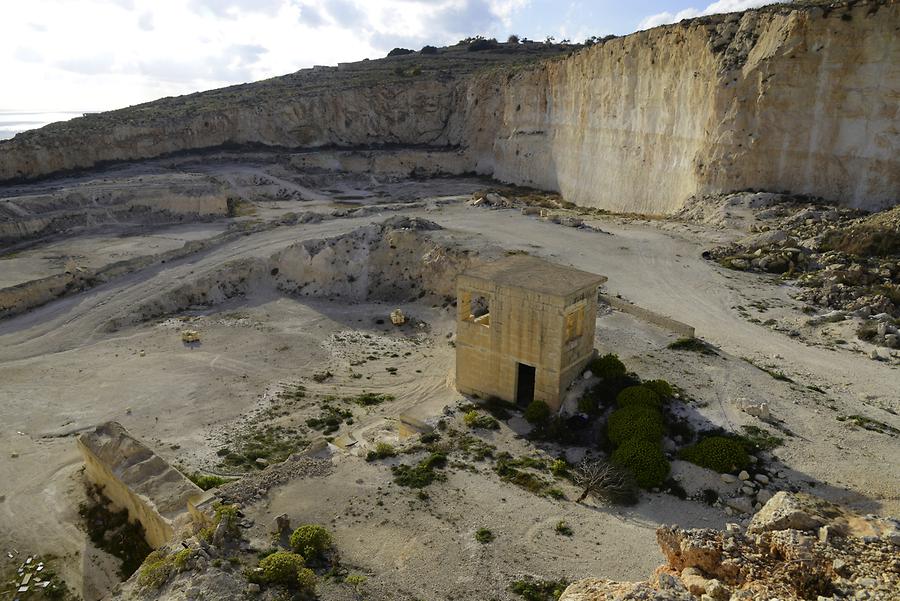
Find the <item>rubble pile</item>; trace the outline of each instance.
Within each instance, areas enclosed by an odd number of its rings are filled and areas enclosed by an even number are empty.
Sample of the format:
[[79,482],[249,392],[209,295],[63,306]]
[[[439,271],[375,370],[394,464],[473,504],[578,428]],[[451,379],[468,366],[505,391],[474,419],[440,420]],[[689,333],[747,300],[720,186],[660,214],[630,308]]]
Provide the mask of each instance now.
[[751,520],[745,532],[736,524],[729,524],[725,532],[709,529],[684,530],[672,527],[657,529],[657,539],[666,560],[649,582],[624,583],[592,578],[576,582],[565,591],[559,601],[600,601],[610,599],[652,599],[658,601],[740,601],[809,599],[819,601],[838,599],[860,599],[883,600],[895,599],[900,586],[900,521],[869,516],[862,516],[810,495],[779,492]]
[[240,479],[223,486],[218,490],[218,496],[222,502],[246,505],[263,498],[271,488],[298,478],[323,477],[332,471],[330,461],[307,456],[299,453],[292,455],[285,461],[272,466],[264,470],[245,475]]
[[872,343],[900,349],[897,327],[900,316],[900,207],[871,215],[857,210],[797,201],[794,197],[773,195],[776,200],[755,213],[749,228],[750,235],[735,242],[706,251],[703,256],[733,270],[776,274],[794,280],[800,289],[795,297],[810,305],[832,311],[814,318],[811,325],[825,321],[839,321],[851,316],[871,321],[860,328],[860,337]]
[[519,209],[523,215],[531,215],[536,216],[543,220],[570,227],[590,229],[597,229],[583,222],[578,214],[589,214],[601,211],[579,207],[570,202],[564,201],[559,194],[551,193],[516,187],[500,191],[494,190],[477,191],[468,202],[469,206],[493,209]]

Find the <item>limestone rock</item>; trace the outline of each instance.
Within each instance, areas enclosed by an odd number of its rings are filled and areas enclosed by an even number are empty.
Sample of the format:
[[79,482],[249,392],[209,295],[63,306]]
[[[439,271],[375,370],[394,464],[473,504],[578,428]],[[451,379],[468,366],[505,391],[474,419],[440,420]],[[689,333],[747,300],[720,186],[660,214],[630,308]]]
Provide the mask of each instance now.
[[788,529],[814,531],[824,524],[828,518],[823,513],[834,515],[834,510],[825,502],[817,498],[800,493],[790,493],[782,491],[775,494],[765,505],[761,511],[754,516],[748,528],[748,532],[755,533],[767,531],[775,531]]
[[270,533],[275,534],[279,534],[286,531],[290,530],[290,517],[286,514],[280,514],[274,518],[271,524],[270,529]]
[[[538,56],[561,57],[512,70],[534,56],[527,53],[475,53],[479,58],[442,63],[440,55],[432,56],[423,77],[397,77],[395,58],[345,64],[339,69],[312,68],[277,79],[159,101],[117,111],[90,115],[21,134],[2,143],[0,181],[33,178],[110,161],[144,159],[187,150],[253,143],[286,148],[395,145],[466,148],[467,168],[502,180],[561,192],[570,202],[616,210],[663,213],[679,209],[695,193],[754,188],[796,190],[870,209],[897,200],[899,168],[893,144],[871,144],[871,140],[893,140],[896,124],[892,112],[894,88],[881,80],[894,67],[892,49],[900,7],[896,3],[870,1],[825,11],[802,3],[687,20],[613,39],[564,57],[565,49],[549,47]],[[650,111],[620,111],[618,95],[597,95],[599,89],[634,89],[632,104]],[[814,96],[823,100],[816,111],[785,111],[784,106],[801,106]],[[867,90],[864,102],[842,102],[847,90]],[[687,115],[659,109],[665,106],[688,106]],[[821,144],[808,144],[808,132],[816,130]],[[752,138],[736,144],[737,131],[752,133]],[[555,153],[553,148],[579,148],[579,152]],[[659,181],[667,181],[668,194],[659,194]],[[759,79],[782,72],[790,76],[768,78],[762,87]],[[453,78],[436,74],[452,67]],[[603,115],[603,128],[592,121]]]

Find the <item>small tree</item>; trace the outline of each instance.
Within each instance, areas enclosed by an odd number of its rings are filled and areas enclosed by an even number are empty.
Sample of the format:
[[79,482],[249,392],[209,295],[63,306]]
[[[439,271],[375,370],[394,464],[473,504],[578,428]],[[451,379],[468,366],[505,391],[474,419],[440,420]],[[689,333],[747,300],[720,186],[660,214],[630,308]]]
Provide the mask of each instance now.
[[637,501],[637,490],[635,482],[628,472],[601,460],[595,460],[585,458],[575,469],[573,475],[574,482],[584,490],[576,501],[580,504],[588,495],[617,504],[630,504]]
[[507,43],[512,44],[519,44],[520,40],[519,36],[515,34],[511,34],[507,39]]
[[524,418],[530,423],[536,425],[541,425],[546,424],[550,417],[552,412],[546,402],[539,400],[534,400],[529,404],[524,413]]

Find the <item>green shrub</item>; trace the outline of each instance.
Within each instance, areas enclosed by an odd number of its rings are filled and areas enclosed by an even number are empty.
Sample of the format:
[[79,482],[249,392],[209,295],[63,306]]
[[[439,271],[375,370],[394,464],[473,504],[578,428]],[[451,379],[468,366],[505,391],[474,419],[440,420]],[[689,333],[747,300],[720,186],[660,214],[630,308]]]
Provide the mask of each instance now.
[[640,381],[627,375],[609,379],[604,379],[590,388],[585,394],[585,398],[580,402],[579,406],[580,410],[590,413],[589,409],[593,409],[593,413],[597,413],[599,408],[610,406],[614,403],[616,398],[621,391],[629,387],[639,385]]
[[557,459],[552,462],[550,466],[550,470],[553,475],[557,477],[563,478],[569,476],[569,466],[568,462],[564,459]]
[[685,351],[696,352],[707,355],[717,355],[718,353],[706,343],[699,339],[691,337],[684,337],[686,338],[681,338],[669,344],[667,348],[674,350],[681,350]]
[[572,528],[564,521],[559,521],[555,527],[555,533],[565,536],[572,536],[573,532]]
[[366,461],[372,461],[396,456],[397,452],[393,446],[387,443],[381,442],[376,444],[375,450],[369,450],[366,456]]
[[744,431],[742,438],[745,448],[749,452],[753,452],[757,450],[771,450],[783,444],[783,438],[771,434],[768,430],[752,425],[746,425],[741,427]]
[[498,430],[500,426],[498,421],[492,416],[479,413],[478,411],[473,409],[464,414],[463,421],[469,428],[476,429]]
[[264,558],[259,564],[260,571],[258,580],[266,584],[278,584],[310,593],[314,592],[316,583],[316,577],[312,570],[306,568],[303,556],[293,552],[279,551]]
[[627,469],[633,474],[638,485],[644,488],[659,487],[666,479],[670,470],[670,465],[657,442],[639,438],[631,438],[618,447],[611,457],[612,462]]
[[642,385],[631,386],[623,390],[617,395],[616,400],[618,407],[623,408],[633,406],[639,406],[660,409],[662,405],[662,400],[656,392],[650,388]]
[[561,489],[554,487],[546,489],[545,494],[551,498],[557,500],[562,500],[566,498],[565,493]]
[[489,529],[485,528],[479,528],[476,532],[474,536],[476,541],[480,543],[485,544],[489,543],[493,541],[495,537]]
[[394,482],[399,485],[414,488],[422,488],[437,480],[442,480],[446,478],[443,475],[435,472],[435,468],[442,468],[446,463],[446,455],[442,453],[432,453],[429,457],[421,461],[415,465],[398,465],[391,468],[394,475]]
[[498,44],[497,40],[493,38],[487,39],[479,38],[481,39],[476,39],[469,43],[467,47],[467,51],[477,51],[492,50],[497,48]]
[[581,398],[579,398],[577,406],[579,412],[591,415],[597,414],[599,410],[599,404],[595,395],[591,394],[592,390],[588,390]]
[[238,506],[234,504],[215,503],[214,506],[214,523],[217,527],[220,523],[224,523],[226,532],[229,536],[234,536],[238,535]]
[[329,532],[323,526],[306,524],[301,526],[294,530],[290,537],[290,544],[293,549],[307,558],[320,557],[332,546],[332,538]]
[[194,557],[194,549],[183,549],[175,553],[172,560],[174,568],[179,571],[184,571],[187,566],[187,563]]
[[172,558],[166,554],[165,549],[159,549],[150,553],[146,558],[139,571],[137,582],[140,587],[144,587],[156,589],[160,588],[169,578],[172,573],[174,567]]
[[625,376],[627,371],[625,366],[615,354],[607,354],[593,359],[589,365],[589,368],[594,375],[605,380],[619,378]]
[[616,410],[610,416],[607,423],[607,432],[609,440],[613,445],[618,446],[631,439],[638,439],[647,440],[655,443],[661,440],[665,430],[662,416],[658,410],[652,408],[639,406],[631,406]]
[[220,486],[231,481],[231,479],[215,475],[207,474],[203,474],[199,472],[191,473],[187,477],[199,487],[204,490],[209,490]]
[[346,402],[350,402],[365,407],[378,405],[385,402],[389,402],[395,400],[395,396],[388,394],[382,394],[370,392],[364,392],[358,395],[346,397],[342,398]]
[[703,439],[696,444],[682,449],[679,454],[681,458],[700,466],[722,473],[732,472],[746,468],[749,464],[749,457],[741,441],[734,438],[719,436],[712,436]]
[[545,401],[535,400],[529,404],[524,413],[524,417],[529,423],[537,425],[546,423],[549,419],[551,414],[550,408]]
[[555,581],[547,581],[525,578],[513,582],[510,587],[511,592],[522,597],[526,601],[554,601],[558,600],[569,583],[563,580]]
[[643,386],[652,390],[663,400],[665,400],[673,397],[674,391],[671,385],[667,381],[660,379],[652,380],[643,383]]

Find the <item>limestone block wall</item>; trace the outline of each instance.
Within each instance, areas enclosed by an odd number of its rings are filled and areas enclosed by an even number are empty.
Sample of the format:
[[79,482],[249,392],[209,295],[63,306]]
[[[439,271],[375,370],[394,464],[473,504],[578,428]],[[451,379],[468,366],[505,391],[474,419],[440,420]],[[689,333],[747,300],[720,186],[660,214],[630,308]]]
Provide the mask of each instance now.
[[[513,402],[517,399],[518,362],[535,367],[535,400],[542,400],[555,410],[559,408],[565,390],[592,356],[596,309],[596,291],[590,288],[564,297],[540,293],[522,288],[498,285],[462,274],[458,280],[458,301],[456,383],[459,391],[485,398],[493,396]],[[480,296],[489,300],[489,325],[469,318],[470,299]],[[575,310],[583,315],[579,337],[567,342],[566,315]]]
[[111,500],[116,507],[127,510],[131,519],[140,522],[144,529],[147,542],[154,548],[161,546],[171,540],[174,534],[176,522],[188,514],[188,502],[203,495],[203,491],[115,422],[107,422],[96,427],[94,431],[83,434],[77,439],[77,445],[84,459],[86,475],[90,481],[102,487],[104,495]]

